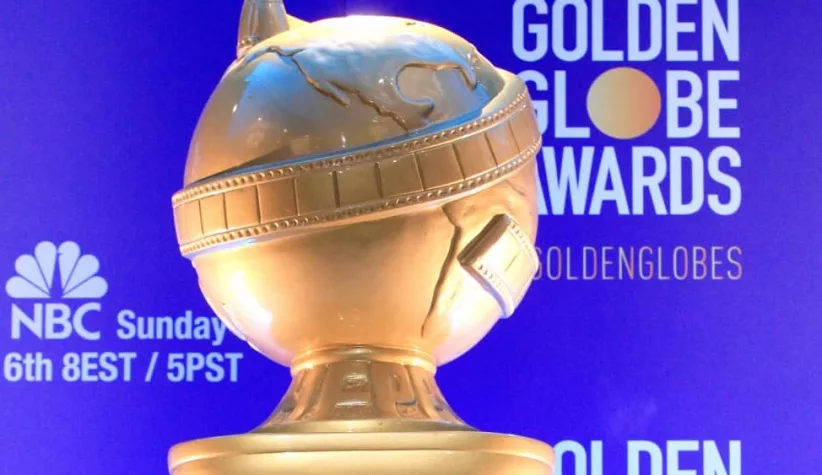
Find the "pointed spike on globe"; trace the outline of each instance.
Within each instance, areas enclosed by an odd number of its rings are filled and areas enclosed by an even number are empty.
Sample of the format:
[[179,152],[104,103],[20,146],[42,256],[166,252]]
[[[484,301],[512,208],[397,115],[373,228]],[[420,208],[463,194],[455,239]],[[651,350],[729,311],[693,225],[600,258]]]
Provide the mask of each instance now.
[[287,14],[283,0],[245,0],[242,8],[237,47],[237,57],[241,58],[254,46],[278,34],[298,27],[307,23]]

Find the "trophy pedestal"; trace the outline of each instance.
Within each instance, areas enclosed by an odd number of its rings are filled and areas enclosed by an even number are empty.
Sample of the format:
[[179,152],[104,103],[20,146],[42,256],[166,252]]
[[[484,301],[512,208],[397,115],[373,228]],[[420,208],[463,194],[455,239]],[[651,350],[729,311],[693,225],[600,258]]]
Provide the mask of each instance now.
[[262,433],[200,440],[177,445],[170,451],[169,462],[172,475],[491,475],[549,475],[553,473],[554,457],[550,447],[538,441],[513,436],[467,431],[351,433]]
[[249,434],[193,441],[172,447],[169,456],[170,475],[299,475],[549,475],[553,474],[554,458],[552,449],[544,443],[520,437],[479,432],[462,422],[446,402],[439,389],[434,376],[435,367],[425,353],[383,348],[349,347],[318,352],[296,359],[292,367],[293,383],[269,419]]

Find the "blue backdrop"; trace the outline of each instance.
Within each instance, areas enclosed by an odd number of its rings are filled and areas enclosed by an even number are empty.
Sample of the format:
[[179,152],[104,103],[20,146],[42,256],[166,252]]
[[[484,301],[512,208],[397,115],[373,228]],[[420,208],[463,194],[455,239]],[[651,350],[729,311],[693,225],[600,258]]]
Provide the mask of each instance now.
[[[391,14],[435,22],[468,38],[493,62],[528,79],[545,131],[545,148],[539,158],[544,201],[539,240],[544,269],[514,319],[502,322],[474,351],[442,369],[438,378],[449,401],[466,421],[483,430],[522,434],[558,445],[564,475],[752,475],[774,473],[822,473],[822,410],[819,229],[820,119],[819,4],[806,0],[502,0],[486,1],[315,0],[289,3],[290,13],[310,20],[353,13]],[[139,317],[213,317],[197,288],[194,271],[176,248],[169,196],[180,188],[189,139],[204,103],[233,57],[240,1],[74,0],[31,2],[15,0],[0,3],[0,211],[5,232],[0,244],[0,275],[8,282],[0,298],[0,474],[164,474],[166,450],[177,441],[248,431],[268,415],[288,385],[289,375],[230,335],[202,334],[202,339],[155,340],[134,338],[128,323]],[[627,141],[619,131],[645,117],[655,125]],[[616,109],[596,100],[594,84],[624,102]],[[635,82],[617,80],[629,67]]]

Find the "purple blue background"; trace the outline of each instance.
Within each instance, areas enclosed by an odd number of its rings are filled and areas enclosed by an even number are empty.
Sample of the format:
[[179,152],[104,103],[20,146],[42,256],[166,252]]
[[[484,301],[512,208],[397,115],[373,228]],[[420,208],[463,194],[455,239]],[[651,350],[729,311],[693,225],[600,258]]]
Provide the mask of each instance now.
[[[539,245],[737,245],[743,248],[744,277],[738,282],[538,281],[513,319],[501,323],[476,349],[441,370],[438,378],[449,401],[466,421],[483,430],[514,433],[546,440],[604,441],[605,475],[624,474],[626,440],[714,440],[727,451],[727,440],[742,440],[743,474],[822,473],[822,391],[819,209],[821,95],[818,27],[822,9],[816,2],[797,0],[770,2],[744,0],[741,6],[741,82],[735,86],[743,138],[734,143],[744,160],[736,175],[743,185],[743,208],[730,218],[706,213],[688,217],[621,217],[611,210],[600,216],[541,217]],[[233,56],[240,1],[74,0],[29,3],[15,0],[0,3],[0,221],[5,229],[0,245],[1,279],[13,276],[15,259],[42,241],[73,241],[100,259],[110,290],[102,302],[107,321],[102,342],[11,340],[8,333],[11,299],[0,295],[0,318],[0,357],[10,351],[40,351],[55,356],[68,351],[212,351],[204,343],[124,342],[113,337],[115,312],[126,307],[142,315],[212,314],[199,293],[193,268],[177,252],[169,196],[180,188],[188,142],[201,109]],[[167,448],[180,441],[248,431],[270,413],[287,386],[289,375],[232,337],[220,350],[244,352],[238,384],[129,383],[0,383],[0,474],[164,474]],[[524,64],[514,56],[511,45],[512,1],[291,0],[289,12],[310,20],[347,13],[383,13],[435,22],[471,40],[496,65],[514,71],[563,69],[590,78],[611,66],[586,62],[558,65],[549,57],[537,64]],[[624,22],[623,2],[608,1],[608,23]],[[707,147],[711,140],[699,137],[682,144]],[[593,134],[591,145],[610,144],[602,135]]]

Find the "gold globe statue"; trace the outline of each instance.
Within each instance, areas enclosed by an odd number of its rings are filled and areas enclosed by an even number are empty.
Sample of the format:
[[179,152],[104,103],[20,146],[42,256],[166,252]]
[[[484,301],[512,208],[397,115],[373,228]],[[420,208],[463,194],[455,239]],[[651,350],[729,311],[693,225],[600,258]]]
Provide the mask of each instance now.
[[189,442],[172,448],[169,461],[172,475],[307,474],[417,475],[446,474],[551,474],[554,460],[550,447],[534,440],[479,432],[462,422],[446,403],[434,379],[435,369],[473,348],[499,320],[513,314],[539,266],[533,243],[537,229],[535,156],[542,142],[527,89],[520,78],[492,66],[470,43],[437,26],[397,17],[346,17],[307,23],[287,15],[280,0],[245,0],[237,57],[208,102],[193,137],[185,175],[185,188],[172,198],[181,253],[192,260],[205,298],[232,331],[270,359],[291,368],[294,382],[272,416],[250,434]]

